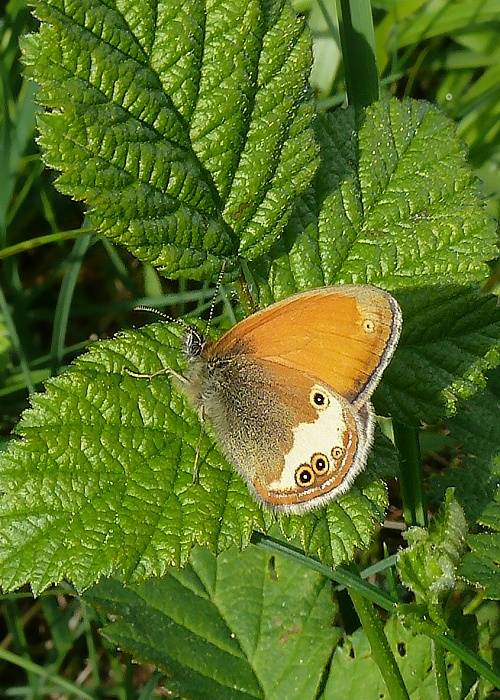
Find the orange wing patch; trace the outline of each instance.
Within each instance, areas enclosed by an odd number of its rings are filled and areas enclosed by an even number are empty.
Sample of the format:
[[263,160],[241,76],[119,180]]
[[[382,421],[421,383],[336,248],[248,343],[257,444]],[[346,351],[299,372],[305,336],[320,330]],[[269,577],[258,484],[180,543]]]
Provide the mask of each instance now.
[[213,345],[212,353],[217,354],[230,352],[232,345],[242,339],[252,356],[274,366],[298,370],[311,378],[321,380],[349,401],[361,405],[369,398],[392,355],[400,334],[401,315],[398,305],[391,295],[377,288],[365,285],[349,285],[322,288],[296,295],[254,314],[238,324]]

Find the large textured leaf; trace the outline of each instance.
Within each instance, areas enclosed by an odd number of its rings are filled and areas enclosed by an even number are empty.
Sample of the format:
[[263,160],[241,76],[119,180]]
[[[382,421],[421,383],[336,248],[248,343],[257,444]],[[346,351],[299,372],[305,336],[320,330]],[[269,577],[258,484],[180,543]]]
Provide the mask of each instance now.
[[397,355],[384,376],[384,382],[377,396],[376,405],[380,412],[398,416],[401,421],[416,425],[422,422],[430,424],[456,414],[466,405],[466,401],[485,388],[488,371],[500,363],[500,309],[494,296],[481,296],[475,286],[437,285],[426,288],[401,290],[397,295],[400,300],[405,318],[405,326]]
[[271,700],[314,700],[321,679],[339,635],[339,630],[332,625],[334,611],[329,583],[319,575],[285,558],[271,557],[251,546],[242,554],[229,552],[216,558],[204,550],[195,549],[188,566],[181,572],[172,572],[163,579],[153,579],[143,584],[126,588],[113,581],[103,582],[88,592],[85,598],[115,620],[103,629],[104,636],[139,660],[155,663],[167,676],[165,684],[170,691],[188,698],[238,700],[260,698]]
[[[389,694],[372,654],[368,640],[364,631],[360,629],[344,641],[343,646],[338,646],[333,657],[331,668],[324,694],[324,700],[343,700],[347,698],[363,698],[363,700],[390,700]],[[391,617],[385,626],[385,633],[399,666],[407,689],[412,700],[434,700],[438,697],[435,674],[432,669],[432,659],[431,640],[426,635],[414,635],[403,627],[396,617]],[[461,675],[460,664],[450,656],[448,663],[448,684],[453,700],[461,699]]]
[[459,571],[460,575],[468,581],[483,588],[485,597],[496,600],[500,600],[500,532],[483,533],[469,537],[468,543],[472,551],[465,556]]
[[440,502],[446,489],[450,486],[455,487],[455,496],[462,506],[469,521],[476,522],[488,527],[500,529],[500,510],[498,488],[500,473],[500,372],[498,368],[489,378],[487,389],[465,403],[461,411],[445,424],[449,437],[457,446],[456,454],[452,454],[452,462],[449,467],[433,477],[429,484],[430,494],[433,501]]
[[[216,552],[248,543],[253,528],[268,530],[274,519],[254,502],[242,480],[226,462],[208,434],[202,438],[199,480],[193,483],[194,456],[200,429],[197,419],[165,374],[150,380],[131,377],[125,369],[151,373],[166,366],[180,371],[181,354],[178,328],[161,322],[98,344],[59,377],[48,382],[46,394],[34,396],[31,409],[25,413],[17,431],[23,439],[12,441],[0,460],[0,520],[0,583],[8,590],[29,581],[36,592],[65,576],[83,589],[103,575],[115,575],[130,581],[164,573],[168,565],[185,563],[193,545],[199,543]],[[356,481],[356,486],[344,497],[316,514],[280,520],[285,533],[301,538],[306,551],[334,564],[352,557],[355,547],[368,545],[376,523],[381,521],[388,501],[384,485],[375,475],[393,467],[394,452],[386,440],[378,440],[370,462],[376,466]]]
[[477,522],[489,530],[478,534],[471,534],[466,541],[472,550],[464,558],[459,569],[460,575],[470,582],[484,588],[485,596],[500,600],[500,491],[498,484],[500,473],[500,373],[497,369],[489,378],[488,389],[471,399],[457,415],[446,424],[450,436],[460,447],[455,463],[443,473],[433,478],[431,484],[432,494],[435,499],[440,499],[444,490],[450,485],[456,484],[455,493],[471,522]]
[[158,0],[138,3],[133,0],[34,0],[35,11],[42,24],[38,33],[24,42],[24,54],[29,73],[40,86],[38,98],[47,109],[39,118],[40,139],[47,163],[62,173],[56,182],[61,191],[86,202],[93,224],[104,234],[124,244],[138,257],[153,264],[171,276],[207,277],[220,269],[223,258],[229,270],[239,248],[249,258],[265,251],[281,233],[296,196],[306,188],[317,165],[306,86],[311,59],[308,34],[286,1],[232,0],[221,2]]
[[322,165],[308,193],[301,198],[282,238],[274,247],[270,258],[253,267],[264,303],[306,288],[337,283],[368,282],[392,290],[402,305],[404,320],[402,340],[375,399],[380,413],[398,415],[398,420],[418,425],[422,420],[433,422],[456,411],[458,403],[485,386],[484,373],[500,362],[500,313],[493,298],[481,298],[476,289],[489,273],[484,261],[497,255],[495,229],[475,191],[475,182],[450,122],[434,108],[423,102],[393,100],[371,106],[357,124],[353,111],[339,110],[318,122],[318,139],[321,145]]

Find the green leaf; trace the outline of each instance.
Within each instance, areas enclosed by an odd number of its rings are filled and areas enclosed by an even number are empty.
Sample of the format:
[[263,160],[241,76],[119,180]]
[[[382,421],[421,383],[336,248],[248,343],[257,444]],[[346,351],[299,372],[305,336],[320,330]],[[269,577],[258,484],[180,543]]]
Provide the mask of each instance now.
[[[0,518],[0,581],[5,589],[13,589],[29,581],[36,592],[66,577],[82,590],[104,575],[114,575],[127,581],[165,574],[168,566],[185,563],[194,544],[203,544],[216,554],[232,546],[245,547],[254,529],[267,532],[275,518],[255,504],[241,478],[227,463],[208,434],[204,433],[201,440],[199,480],[193,481],[195,452],[200,432],[199,421],[166,374],[147,380],[130,376],[126,370],[150,374],[163,368],[183,369],[178,326],[160,323],[124,333],[116,339],[97,343],[60,376],[46,383],[46,394],[34,396],[16,431],[23,439],[12,440],[0,459]],[[366,546],[387,505],[386,489],[369,468],[348,494],[323,510],[299,518],[281,519],[284,532],[301,539],[307,551],[335,565],[352,556],[355,547]],[[379,473],[395,459],[385,440],[377,443],[372,462]]]
[[[486,660],[490,665],[495,666],[498,648],[500,625],[500,607],[496,602],[490,601],[484,601],[475,612],[475,616],[477,620],[478,634],[478,650],[482,658]],[[483,678],[483,684],[487,684]]]
[[[324,700],[343,700],[347,698],[363,698],[363,700],[389,700],[390,696],[372,654],[365,632],[360,628],[336,648],[324,694]],[[396,616],[391,616],[385,626],[385,633],[402,674],[405,684],[412,700],[435,700],[437,696],[436,681],[432,666],[431,640],[426,635],[414,635],[397,620]],[[461,688],[461,674],[459,662],[450,657],[448,675],[449,686],[453,700],[459,700]]]
[[318,120],[318,140],[321,146],[322,164],[308,193],[299,200],[283,236],[271,251],[271,263],[267,258],[252,266],[263,304],[310,287],[339,283],[371,283],[392,291],[402,306],[404,321],[399,347],[375,398],[375,406],[382,415],[397,415],[399,421],[418,426],[423,421],[430,423],[456,412],[458,404],[485,386],[484,372],[500,363],[500,312],[493,298],[480,298],[477,288],[489,273],[484,261],[497,255],[496,231],[477,194],[474,179],[452,125],[440,112],[425,102],[390,100],[372,105],[357,124],[353,111],[339,110]]
[[489,378],[488,388],[465,403],[461,410],[453,418],[446,422],[446,429],[449,441],[453,441],[457,446],[456,453],[452,453],[451,466],[431,479],[429,486],[431,499],[440,503],[447,488],[451,486],[455,487],[455,496],[462,506],[469,521],[478,522],[489,527],[500,529],[500,495],[498,491],[498,482],[500,475],[500,435],[498,418],[500,414],[500,374],[497,369]]
[[465,555],[458,573],[469,582],[484,587],[484,596],[494,599],[500,599],[500,491],[498,485],[500,466],[499,416],[500,412],[500,374],[497,369],[489,378],[488,389],[466,403],[463,410],[447,423],[448,436],[460,446],[455,462],[442,474],[433,478],[431,483],[432,497],[437,500],[449,485],[455,485],[455,493],[469,519],[477,522],[492,531],[469,535],[467,542],[472,551]]
[[500,363],[500,309],[494,296],[481,296],[474,286],[445,285],[406,290],[396,293],[403,309],[404,329],[396,356],[384,375],[384,381],[375,399],[375,407],[383,414],[397,415],[402,422],[418,426],[423,422],[431,424],[461,412],[467,401],[485,388],[487,373]]
[[500,600],[500,532],[492,532],[473,535],[468,538],[467,543],[471,549],[470,553],[466,554],[460,567],[459,574],[469,582],[480,586],[484,588],[485,597],[496,600]]
[[433,618],[438,622],[440,621],[439,602],[443,595],[451,591],[456,583],[456,568],[464,549],[467,525],[463,511],[453,495],[453,489],[449,489],[440,511],[427,529],[416,527],[409,529],[405,536],[409,546],[398,554],[397,568],[402,582],[415,593],[417,603],[426,603]]
[[310,43],[303,19],[298,19],[286,1],[233,0],[212,4],[196,0],[185,4],[170,0],[137,4],[131,0],[67,2],[60,0],[35,0],[34,9],[41,22],[39,33],[24,40],[24,55],[29,74],[39,85],[38,99],[46,109],[39,117],[40,140],[47,164],[61,172],[56,184],[61,191],[86,202],[93,225],[101,233],[127,246],[141,260],[149,262],[169,276],[211,277],[226,260],[227,270],[236,263],[238,249],[249,259],[266,251],[285,226],[295,199],[307,187],[318,163],[311,125],[312,111],[306,91],[311,59]]
[[105,581],[89,591],[84,598],[114,619],[102,630],[105,637],[140,660],[154,663],[167,675],[166,686],[170,692],[202,700],[208,698],[235,699],[252,698],[303,700],[316,697],[321,679],[339,636],[339,630],[331,624],[334,613],[329,582],[319,575],[283,557],[268,555],[250,546],[244,553],[228,552],[216,558],[201,548],[194,549],[189,565],[182,572],[172,572],[166,577],[126,588],[114,581]]

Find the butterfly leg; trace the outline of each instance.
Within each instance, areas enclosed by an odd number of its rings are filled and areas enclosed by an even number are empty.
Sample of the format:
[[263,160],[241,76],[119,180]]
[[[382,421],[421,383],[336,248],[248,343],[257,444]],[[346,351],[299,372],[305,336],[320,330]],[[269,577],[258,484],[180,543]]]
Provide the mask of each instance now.
[[201,447],[201,443],[203,435],[204,430],[203,426],[204,416],[204,411],[203,407],[200,407],[199,412],[200,429],[197,441],[193,469],[193,484],[199,483],[200,456]]
[[135,378],[151,379],[160,375],[165,374],[175,377],[182,385],[188,382],[185,377],[171,368],[167,367],[150,374],[144,373],[138,373],[131,370],[125,367],[125,372],[131,376]]

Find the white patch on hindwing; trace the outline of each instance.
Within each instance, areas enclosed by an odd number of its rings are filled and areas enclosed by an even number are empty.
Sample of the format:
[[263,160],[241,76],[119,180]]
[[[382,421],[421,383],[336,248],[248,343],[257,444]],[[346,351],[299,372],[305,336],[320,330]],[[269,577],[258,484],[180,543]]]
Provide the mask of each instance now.
[[293,444],[291,449],[284,457],[284,467],[279,479],[275,480],[268,485],[269,490],[284,491],[297,489],[297,484],[295,476],[298,467],[303,464],[310,464],[312,456],[316,453],[321,453],[328,457],[331,464],[333,448],[338,447],[344,452],[343,436],[348,427],[344,416],[343,403],[341,398],[322,386],[314,386],[311,392],[312,396],[317,389],[328,398],[328,406],[319,409],[318,418],[314,422],[301,423],[293,428]]

